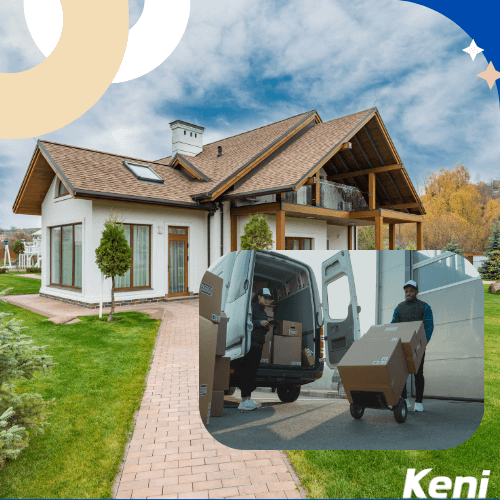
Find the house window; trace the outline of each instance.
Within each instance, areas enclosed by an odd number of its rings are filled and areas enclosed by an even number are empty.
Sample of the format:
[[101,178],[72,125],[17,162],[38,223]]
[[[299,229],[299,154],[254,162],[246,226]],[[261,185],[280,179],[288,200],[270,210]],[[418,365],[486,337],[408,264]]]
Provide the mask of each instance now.
[[81,289],[82,285],[82,223],[53,227],[50,230],[50,262],[51,268],[50,281],[52,285],[56,285]]
[[129,245],[132,250],[132,263],[131,267],[124,276],[119,276],[115,277],[115,288],[124,290],[131,289],[150,288],[151,270],[151,226],[147,225],[124,224],[125,236]]
[[312,238],[289,237],[285,237],[285,250],[312,250]]
[[58,197],[70,194],[68,190],[61,181],[59,181],[58,188],[57,197]]
[[160,184],[164,184],[164,180],[150,167],[146,165],[137,164],[124,161],[124,165],[126,166],[128,170],[134,174],[138,180],[156,183]]

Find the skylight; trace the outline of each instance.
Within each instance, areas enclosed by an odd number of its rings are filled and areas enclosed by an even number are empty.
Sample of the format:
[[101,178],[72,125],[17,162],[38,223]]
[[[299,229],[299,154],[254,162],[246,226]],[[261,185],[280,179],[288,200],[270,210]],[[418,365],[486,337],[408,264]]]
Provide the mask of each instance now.
[[136,176],[136,178],[142,181],[152,182],[162,184],[164,184],[164,180],[150,167],[146,165],[137,164],[124,161],[124,165]]

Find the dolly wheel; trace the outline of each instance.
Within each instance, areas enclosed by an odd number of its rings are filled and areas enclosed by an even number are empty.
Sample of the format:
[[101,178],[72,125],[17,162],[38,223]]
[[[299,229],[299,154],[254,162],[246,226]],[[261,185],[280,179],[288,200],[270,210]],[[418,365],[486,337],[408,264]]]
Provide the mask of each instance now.
[[350,410],[351,416],[355,419],[361,419],[363,416],[364,412],[364,408],[351,403],[350,406]]
[[394,416],[395,420],[399,423],[403,423],[406,421],[407,417],[407,412],[408,414],[406,401],[404,398],[400,398],[400,399],[397,405],[393,408]]
[[301,389],[301,385],[286,385],[282,386],[278,386],[277,391],[278,396],[281,401],[289,403],[294,402],[298,399]]

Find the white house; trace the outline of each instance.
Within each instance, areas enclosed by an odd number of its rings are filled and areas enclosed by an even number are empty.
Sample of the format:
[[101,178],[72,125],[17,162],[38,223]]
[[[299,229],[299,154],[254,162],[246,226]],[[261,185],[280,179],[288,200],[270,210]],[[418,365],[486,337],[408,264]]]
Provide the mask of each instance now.
[[[90,307],[97,307],[101,296],[101,274],[95,262],[95,250],[99,245],[104,222],[113,211],[119,213],[133,252],[133,264],[126,276],[117,279],[117,298],[118,303],[157,301],[170,297],[197,293],[200,280],[209,264],[225,253],[238,249],[243,227],[253,213],[266,214],[275,240],[274,249],[356,249],[358,226],[375,225],[376,248],[382,247],[382,224],[389,224],[391,249],[395,246],[395,223],[417,223],[418,247],[423,248],[423,207],[376,108],[374,108],[323,123],[315,110],[209,144],[203,145],[203,127],[178,120],[171,123],[173,155],[153,162],[47,141],[39,141],[13,207],[14,213],[42,215],[42,295]],[[104,283],[104,302],[110,301],[110,279]]]

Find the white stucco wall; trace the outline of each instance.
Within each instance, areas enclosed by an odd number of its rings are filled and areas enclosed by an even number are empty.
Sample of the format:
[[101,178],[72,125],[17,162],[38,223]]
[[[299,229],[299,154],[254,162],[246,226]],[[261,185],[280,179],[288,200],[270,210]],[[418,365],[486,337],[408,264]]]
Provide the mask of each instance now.
[[348,226],[339,226],[327,225],[327,237],[329,244],[329,250],[344,250],[348,248]]

